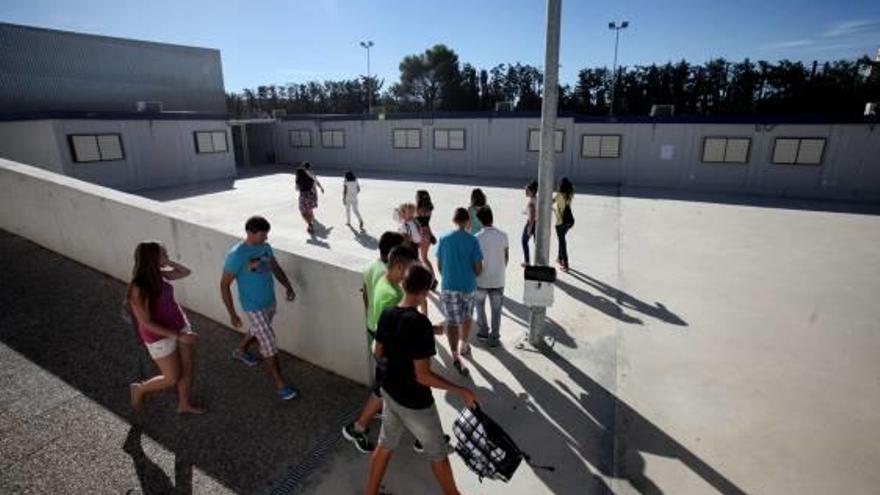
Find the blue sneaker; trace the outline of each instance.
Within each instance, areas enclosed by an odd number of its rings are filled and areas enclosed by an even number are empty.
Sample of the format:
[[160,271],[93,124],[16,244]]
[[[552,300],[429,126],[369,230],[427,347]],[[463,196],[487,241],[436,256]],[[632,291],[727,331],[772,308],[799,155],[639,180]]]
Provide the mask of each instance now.
[[279,389],[277,393],[281,400],[285,400],[285,401],[293,399],[297,396],[297,391],[290,386],[286,386],[281,389]]
[[238,349],[234,349],[232,353],[233,358],[238,360],[249,366],[255,366],[259,361],[254,355],[249,352],[242,352]]

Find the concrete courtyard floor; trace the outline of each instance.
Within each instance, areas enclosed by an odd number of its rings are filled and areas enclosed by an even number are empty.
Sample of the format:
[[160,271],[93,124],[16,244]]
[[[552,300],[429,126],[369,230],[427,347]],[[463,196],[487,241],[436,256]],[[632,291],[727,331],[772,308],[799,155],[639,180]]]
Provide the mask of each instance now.
[[[880,207],[701,195],[661,197],[665,192],[580,188],[574,204],[575,226],[569,235],[572,273],[559,275],[555,304],[549,311],[548,350],[517,350],[529,314],[522,301],[519,237],[524,199],[519,180],[475,181],[486,192],[500,228],[509,233],[511,249],[500,349],[474,348],[470,381],[484,407],[539,464],[555,466],[553,473],[523,465],[509,484],[477,479],[454,454],[450,459],[463,493],[579,494],[605,493],[682,494],[727,493],[869,494],[879,490],[880,413]],[[360,493],[369,461],[346,442],[333,443],[345,414],[364,400],[364,389],[291,358],[288,365],[310,385],[292,409],[224,398],[204,420],[211,426],[184,423],[166,411],[169,401],[152,405],[156,419],[144,423],[143,448],[150,465],[119,450],[131,443],[122,391],[128,377],[111,378],[100,373],[103,356],[112,355],[115,366],[133,366],[134,344],[109,345],[82,332],[67,335],[70,320],[88,322],[86,313],[67,310],[60,300],[67,277],[46,277],[67,261],[54,255],[42,259],[3,236],[1,391],[6,398],[0,412],[1,492],[63,492],[64,483],[93,483],[82,493],[123,493],[149,474],[166,485],[180,475],[193,493],[264,493],[287,486],[308,494]],[[429,189],[437,206],[433,223],[438,234],[448,229],[454,207],[466,204],[473,181],[418,177],[363,177],[360,203],[368,234],[358,234],[345,226],[339,175],[320,175],[327,193],[320,197],[318,236],[309,238],[297,211],[290,168],[253,169],[237,180],[147,192],[143,195],[195,213],[204,224],[239,234],[248,215],[264,214],[273,224],[270,240],[276,247],[307,255],[321,248],[372,260],[379,233],[393,227],[392,206],[413,199],[415,189]],[[198,379],[207,397],[224,397],[222,386],[244,373],[225,357],[235,335],[205,320],[217,352],[207,349]],[[395,455],[385,479],[386,491],[396,494],[437,493],[427,462],[407,448]],[[434,393],[447,430],[462,404],[456,396]],[[266,381],[255,371],[230,387],[257,398]],[[434,368],[457,382],[443,337]],[[117,300],[115,292],[93,306],[106,327]],[[83,281],[76,294],[88,294],[109,281]],[[71,463],[54,476],[47,464]],[[434,320],[442,319],[435,304],[430,311]],[[241,472],[259,468],[258,476]]]
[[[429,189],[436,206],[433,224],[439,234],[449,229],[453,208],[467,203],[471,186],[482,186],[496,215],[496,225],[510,235],[511,253],[502,329],[504,346],[495,350],[476,349],[471,363],[472,383],[489,413],[497,418],[537,463],[554,465],[555,473],[523,466],[509,485],[479,481],[453,456],[459,486],[467,493],[876,493],[880,484],[880,452],[874,439],[880,438],[880,220],[877,207],[704,195],[667,199],[652,191],[581,190],[574,202],[575,227],[569,235],[572,271],[559,277],[555,305],[549,310],[551,350],[542,354],[513,348],[525,330],[528,312],[522,301],[519,237],[524,199],[520,181],[367,176],[361,179],[360,205],[369,235],[360,235],[345,226],[339,175],[321,176],[326,193],[320,196],[318,237],[309,239],[297,211],[291,169],[277,167],[228,183],[153,192],[146,195],[201,213],[204,222],[237,233],[248,214],[265,214],[273,224],[270,241],[294,251],[322,248],[374,258],[375,237],[393,227],[392,207],[413,198],[416,189]],[[344,443],[306,485],[306,493],[355,493],[362,486],[369,460]],[[434,493],[428,465],[408,450],[393,459],[385,484],[391,493]],[[448,429],[461,405],[457,397],[434,393]],[[454,380],[444,340],[437,365]]]

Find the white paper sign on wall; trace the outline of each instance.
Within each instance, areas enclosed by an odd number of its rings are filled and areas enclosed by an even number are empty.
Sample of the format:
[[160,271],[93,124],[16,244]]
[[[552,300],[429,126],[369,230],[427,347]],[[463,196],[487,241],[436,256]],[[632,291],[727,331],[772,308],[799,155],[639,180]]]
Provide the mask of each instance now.
[[660,156],[661,160],[672,160],[674,155],[674,145],[661,145]]

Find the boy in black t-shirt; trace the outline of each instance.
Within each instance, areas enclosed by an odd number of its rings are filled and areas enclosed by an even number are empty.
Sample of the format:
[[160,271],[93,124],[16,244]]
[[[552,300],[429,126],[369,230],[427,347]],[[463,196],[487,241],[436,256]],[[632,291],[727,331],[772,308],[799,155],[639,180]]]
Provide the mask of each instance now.
[[433,328],[427,317],[417,311],[418,305],[425,301],[433,279],[432,273],[420,265],[412,265],[407,271],[402,284],[406,294],[399,306],[387,309],[383,313],[378,324],[376,353],[386,358],[387,366],[382,388],[384,402],[382,426],[377,447],[372,457],[366,494],[377,494],[392,453],[396,449],[404,430],[409,430],[423,446],[425,454],[431,462],[432,471],[446,494],[458,494],[448,457],[447,444],[430,388],[438,388],[461,394],[468,408],[476,406],[476,397],[470,389],[458,386],[435,374],[431,369],[430,360],[436,353]]

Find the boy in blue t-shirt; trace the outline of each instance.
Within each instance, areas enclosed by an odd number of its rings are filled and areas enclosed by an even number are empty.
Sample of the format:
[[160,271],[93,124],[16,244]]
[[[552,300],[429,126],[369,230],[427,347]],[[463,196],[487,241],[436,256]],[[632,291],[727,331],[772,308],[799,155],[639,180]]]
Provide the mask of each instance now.
[[[438,269],[442,276],[441,291],[441,300],[446,318],[448,339],[453,357],[453,365],[460,374],[467,374],[468,370],[462,366],[459,356],[470,354],[468,340],[471,328],[475,292],[477,287],[476,278],[482,271],[482,263],[483,257],[479,243],[476,237],[468,232],[470,217],[466,208],[457,208],[453,220],[457,228],[440,239],[437,249]],[[459,351],[459,331],[461,335],[461,348]]]
[[242,323],[235,309],[230,288],[233,281],[237,282],[240,303],[250,322],[250,334],[245,336],[233,353],[233,357],[251,366],[257,364],[257,359],[247,350],[256,339],[267,370],[275,383],[279,397],[284,400],[291,400],[298,393],[284,381],[276,355],[278,351],[274,329],[271,324],[276,310],[273,275],[286,288],[286,301],[293,301],[296,295],[285,273],[275,259],[271,246],[266,242],[270,228],[269,222],[264,217],[254,216],[246,221],[246,237],[230,249],[225,260],[221,285],[221,296],[229,314],[231,323],[234,328],[241,328]]

